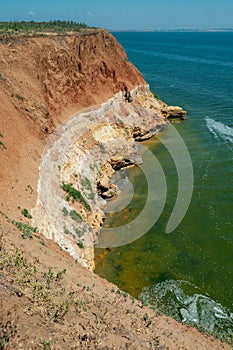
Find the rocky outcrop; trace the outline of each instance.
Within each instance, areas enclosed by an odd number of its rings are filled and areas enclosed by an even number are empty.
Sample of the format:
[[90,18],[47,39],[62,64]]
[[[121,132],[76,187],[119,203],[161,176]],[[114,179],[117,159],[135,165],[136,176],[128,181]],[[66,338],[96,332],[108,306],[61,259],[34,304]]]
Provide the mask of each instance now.
[[170,119],[176,119],[185,120],[187,119],[186,115],[186,111],[184,111],[181,107],[177,106],[166,106],[164,110],[164,114],[165,118]]
[[[104,202],[99,196],[108,197],[113,195],[118,191],[109,181],[113,170],[129,164],[137,163],[139,159],[135,146],[135,140],[143,140],[152,136],[166,124],[164,117],[168,115],[167,106],[150,94],[149,88],[140,72],[129,62],[123,49],[111,34],[102,30],[92,30],[69,35],[46,35],[42,37],[21,37],[6,45],[0,44],[1,55],[0,100],[2,104],[0,129],[8,149],[0,154],[3,166],[0,170],[2,186],[10,191],[14,189],[14,197],[5,190],[1,197],[2,210],[6,207],[10,215],[17,219],[19,215],[19,207],[28,209],[34,206],[37,198],[37,205],[33,215],[35,225],[49,238],[53,239],[84,265],[93,268],[93,245],[103,219],[102,207]],[[37,195],[38,168],[42,154],[38,193]],[[65,122],[70,115],[74,116]],[[44,144],[46,149],[42,155]]]
[[[110,179],[115,169],[128,164],[136,164],[142,162],[134,140],[146,139],[154,135],[166,126],[166,122],[161,113],[161,106],[151,93],[148,86],[142,84],[130,92],[131,103],[125,101],[125,92],[119,93],[105,103],[77,114],[59,127],[49,140],[41,162],[37,204],[33,212],[33,223],[46,237],[54,240],[64,249],[68,250],[71,255],[84,266],[93,269],[94,265],[94,245],[98,239],[98,233],[104,218],[103,209],[106,203],[103,197],[109,197],[117,192],[117,188],[110,184]],[[150,108],[146,107],[149,102]]]

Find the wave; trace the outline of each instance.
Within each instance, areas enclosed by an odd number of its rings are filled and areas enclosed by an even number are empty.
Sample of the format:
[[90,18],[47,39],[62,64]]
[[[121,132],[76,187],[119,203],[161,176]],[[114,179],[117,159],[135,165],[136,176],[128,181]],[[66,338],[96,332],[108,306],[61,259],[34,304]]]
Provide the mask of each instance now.
[[222,123],[208,117],[205,118],[206,124],[210,132],[218,139],[220,138],[224,140],[225,141],[233,143],[233,128],[230,127]]
[[148,302],[157,309],[181,322],[190,324],[217,336],[227,339],[233,339],[233,314],[227,309],[207,296],[196,293],[192,295],[189,295],[184,292],[184,289],[199,289],[186,281],[169,280],[157,284],[151,287],[144,287],[139,297],[142,300]]

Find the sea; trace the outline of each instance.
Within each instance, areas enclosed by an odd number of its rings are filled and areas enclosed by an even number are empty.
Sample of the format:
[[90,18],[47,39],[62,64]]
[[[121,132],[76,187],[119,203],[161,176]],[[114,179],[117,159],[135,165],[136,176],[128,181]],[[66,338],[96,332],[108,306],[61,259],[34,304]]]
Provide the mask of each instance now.
[[[147,231],[142,233],[139,238],[122,246],[105,249],[96,248],[95,253],[96,273],[114,283],[122,290],[141,300],[144,305],[148,304],[160,313],[166,314],[183,323],[187,323],[227,341],[233,342],[233,32],[115,32],[114,35],[126,51],[129,61],[136,66],[157,96],[168,104],[181,106],[187,113],[187,121],[170,125],[160,136],[143,143],[160,165],[166,181],[166,196],[164,205],[159,216]],[[119,199],[126,205],[118,206],[119,210],[106,209],[105,227],[113,227],[123,226],[130,221],[135,219],[144,208],[148,197],[148,191],[154,191],[154,196],[160,197],[159,185],[149,188],[146,173],[139,165],[120,170],[113,180],[121,186],[123,195]],[[186,201],[181,217],[173,226],[172,230],[167,230],[167,225],[176,204],[177,196],[179,201]],[[187,163],[188,172],[180,170],[178,158],[188,159],[187,152],[191,163]],[[183,186],[190,199],[178,195]],[[128,192],[133,192],[131,200],[123,202]],[[177,146],[176,139],[181,139],[183,143],[182,149]],[[167,148],[167,143],[172,137],[173,142]],[[156,201],[152,205],[156,212]]]

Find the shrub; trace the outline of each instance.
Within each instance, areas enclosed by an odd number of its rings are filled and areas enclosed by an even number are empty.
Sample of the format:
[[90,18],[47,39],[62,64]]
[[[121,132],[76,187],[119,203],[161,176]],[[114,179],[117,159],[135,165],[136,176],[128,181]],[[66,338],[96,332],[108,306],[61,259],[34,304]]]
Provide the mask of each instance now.
[[78,241],[77,244],[79,247],[79,248],[83,249],[84,247],[83,242],[82,241]]
[[23,101],[24,99],[24,97],[20,96],[22,95],[16,94],[15,96],[18,100]]
[[76,190],[71,183],[66,184],[64,183],[62,184],[62,188],[66,193],[67,191],[68,196],[66,196],[66,200],[69,201],[71,197],[75,201],[80,200],[78,201],[82,202],[88,211],[91,211],[91,207],[90,206],[82,195],[80,191]]
[[80,229],[76,229],[75,231],[78,236],[81,237],[84,233],[84,231]]
[[72,210],[69,214],[71,218],[77,222],[81,222],[83,220],[81,215],[74,210]]
[[63,207],[62,211],[64,216],[67,217],[69,212],[68,211],[66,207]]
[[26,208],[25,207],[22,211],[22,213],[24,216],[25,217],[29,218],[30,219],[33,217],[31,216]]
[[13,222],[19,230],[20,231],[22,232],[22,238],[26,239],[27,238],[33,238],[32,234],[33,232],[35,233],[37,232],[37,228],[36,227],[32,227],[28,225],[24,224],[21,222]]

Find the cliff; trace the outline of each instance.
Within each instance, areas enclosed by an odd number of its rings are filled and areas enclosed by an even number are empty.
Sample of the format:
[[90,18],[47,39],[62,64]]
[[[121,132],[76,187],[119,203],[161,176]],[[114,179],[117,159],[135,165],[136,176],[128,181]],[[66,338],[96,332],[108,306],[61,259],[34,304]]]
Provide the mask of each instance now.
[[[127,142],[132,142],[136,138],[140,139],[140,134],[146,134],[158,124],[165,124],[163,117],[166,113],[166,105],[156,100],[151,94],[143,77],[127,59],[125,52],[112,35],[105,31],[95,30],[91,30],[75,35],[48,35],[41,37],[20,37],[6,45],[1,43],[1,83],[0,97],[2,101],[1,120],[0,130],[3,135],[7,148],[1,153],[2,161],[4,165],[1,169],[2,186],[6,189],[2,197],[2,210],[16,220],[21,212],[19,208],[34,208],[37,197],[42,193],[37,193],[38,169],[44,147],[53,131],[75,112],[82,111],[91,106],[96,106],[106,101],[120,93],[121,107],[107,108],[108,112],[99,113],[96,123],[110,123],[120,130],[121,135],[123,129],[119,122],[133,111],[126,111],[129,105],[143,106],[147,109],[146,116],[148,120],[138,118],[139,110],[134,113],[136,120],[125,123],[131,128],[131,132],[125,138],[125,148],[128,148]],[[57,230],[51,222],[51,218],[47,218],[47,225],[45,217],[42,213],[34,211],[34,225],[49,238],[54,238],[63,248],[69,246],[73,256],[82,262],[80,255],[86,255],[83,249],[77,254],[77,245],[66,241],[69,235],[64,235],[64,228]],[[96,197],[94,202],[96,209],[91,213],[82,213],[87,220],[83,220],[96,231],[92,240],[96,237],[104,214],[97,207]],[[88,143],[93,137],[92,131],[86,136],[85,120],[73,131],[81,139],[86,138]],[[145,87],[140,97],[131,101],[130,91],[139,86]],[[93,266],[93,241],[91,251],[89,247],[86,266]],[[92,189],[97,188],[93,180],[103,165],[101,161],[92,176]],[[119,119],[109,121],[109,116],[115,114]],[[46,193],[52,193],[52,186],[47,187]],[[94,113],[87,113],[86,118],[89,124],[89,116]],[[48,183],[47,179],[49,175],[47,171],[44,183]],[[62,217],[61,207],[57,217]],[[112,162],[110,157],[104,161]],[[73,230],[68,231],[74,236]],[[124,147],[117,152],[123,152]],[[52,216],[57,215],[55,210]],[[63,167],[61,160],[59,166]],[[160,120],[155,119],[160,115]],[[78,143],[75,139],[71,142]],[[70,211],[75,209],[70,206]],[[121,158],[125,159],[122,153]],[[76,241],[79,239],[76,234]]]
[[112,35],[104,31],[90,31],[82,34],[61,36],[51,35],[34,38],[20,37],[15,41],[7,45],[1,44],[1,71],[0,82],[6,98],[10,99],[9,103],[23,115],[32,120],[41,127],[41,131],[50,132],[52,127],[56,126],[68,116],[72,110],[76,112],[83,108],[103,102],[113,95],[126,87],[130,90],[137,85],[145,83],[143,77],[127,59],[125,52]]
[[[73,35],[46,35],[39,37],[20,37],[7,44],[0,43],[0,168],[1,190],[0,254],[1,269],[0,282],[1,302],[0,328],[1,348],[8,349],[87,349],[128,349],[178,349],[183,347],[193,349],[229,349],[230,347],[165,317],[157,316],[155,312],[134,300],[78,263],[93,268],[93,244],[102,221],[104,201],[100,200],[100,195],[108,195],[113,189],[108,181],[115,167],[141,160],[135,149],[135,141],[152,136],[166,125],[165,117],[170,113],[167,106],[153,97],[143,77],[128,60],[124,51],[111,34],[100,30],[90,30]],[[86,232],[81,243],[75,235],[85,228]],[[72,201],[78,192],[78,204]],[[32,225],[38,225],[39,232],[33,229]],[[66,251],[76,257],[76,262]],[[78,222],[78,227],[73,227],[74,222]],[[55,244],[54,239],[62,248]],[[172,115],[176,114],[172,108]],[[69,198],[65,199],[66,192]]]
[[161,112],[161,106],[151,93],[147,85],[139,85],[128,93],[129,97],[125,97],[125,91],[115,94],[113,98],[98,106],[91,107],[76,114],[60,126],[49,140],[43,155],[40,170],[37,204],[32,214],[33,218],[33,224],[48,238],[52,239],[65,249],[80,263],[86,267],[94,269],[94,244],[98,239],[98,234],[104,219],[104,214],[103,210],[106,203],[101,197],[107,197],[113,195],[114,191],[109,180],[115,169],[130,164],[137,164],[141,159],[136,147],[135,140],[141,140],[151,137],[161,130],[166,126],[166,122]]
[[0,170],[1,183],[5,190],[1,195],[1,202],[4,209],[14,217],[19,214],[18,206],[30,208],[35,204],[38,175],[38,169],[43,149],[49,136],[55,128],[69,116],[86,107],[104,102],[118,92],[126,88],[131,89],[140,84],[145,84],[143,77],[127,59],[125,52],[112,35],[106,32],[97,30],[68,36],[55,35],[39,37],[20,37],[6,45],[0,43],[0,99],[1,103],[0,116],[0,131],[3,137],[2,141],[7,147],[5,151],[0,153],[2,166]]

